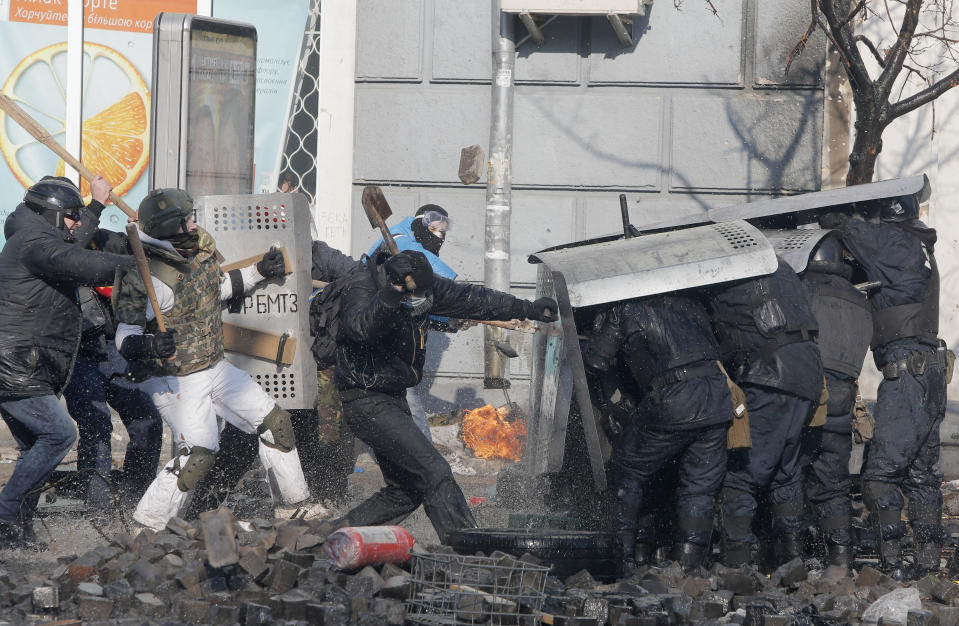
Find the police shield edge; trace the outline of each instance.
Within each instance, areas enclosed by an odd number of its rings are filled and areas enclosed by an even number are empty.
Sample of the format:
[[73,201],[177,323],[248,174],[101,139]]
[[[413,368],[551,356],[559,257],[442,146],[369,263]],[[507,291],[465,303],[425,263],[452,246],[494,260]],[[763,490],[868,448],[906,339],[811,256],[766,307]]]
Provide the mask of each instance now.
[[815,222],[818,212],[823,212],[853,203],[864,203],[902,196],[916,195],[920,203],[925,202],[931,193],[931,189],[927,176],[923,174],[915,176],[881,181],[810,193],[763,200],[709,210],[707,214],[709,219],[716,222],[784,217],[791,217],[798,223]]

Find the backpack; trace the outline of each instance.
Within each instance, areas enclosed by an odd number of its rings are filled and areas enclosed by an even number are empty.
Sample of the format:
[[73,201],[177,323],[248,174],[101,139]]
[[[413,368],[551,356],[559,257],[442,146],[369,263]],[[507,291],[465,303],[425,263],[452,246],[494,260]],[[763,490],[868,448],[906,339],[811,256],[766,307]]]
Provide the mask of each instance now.
[[355,279],[355,273],[366,269],[365,264],[357,264],[357,266],[342,276],[330,282],[312,298],[309,311],[310,327],[310,332],[314,340],[311,348],[318,370],[325,370],[335,365],[336,339],[338,333],[341,296]]

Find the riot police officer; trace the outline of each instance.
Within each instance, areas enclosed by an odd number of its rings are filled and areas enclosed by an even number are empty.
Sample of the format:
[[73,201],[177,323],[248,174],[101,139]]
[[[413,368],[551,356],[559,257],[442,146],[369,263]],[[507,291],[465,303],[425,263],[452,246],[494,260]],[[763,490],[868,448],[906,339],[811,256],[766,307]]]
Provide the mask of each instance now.
[[866,451],[862,473],[864,500],[878,536],[881,564],[887,573],[900,580],[910,575],[902,562],[901,541],[906,529],[901,520],[904,493],[909,499],[909,518],[916,547],[914,576],[939,569],[942,536],[941,521],[942,497],[939,487],[943,477],[937,468],[939,453],[939,428],[945,412],[946,387],[944,369],[937,353],[938,333],[939,277],[934,254],[936,232],[918,220],[919,200],[914,194],[881,203],[878,224],[863,219],[872,213],[829,213],[819,220],[825,227],[839,226],[843,242],[864,269],[868,280],[882,283],[869,297],[873,319],[871,344],[875,365],[884,375],[877,392],[874,437]]
[[799,462],[801,435],[822,395],[823,374],[820,354],[814,340],[817,328],[807,292],[792,269],[780,259],[776,272],[771,275],[720,285],[713,289],[709,302],[727,370],[745,393],[750,419],[751,449],[730,451],[728,468],[722,492],[723,561],[726,566],[741,566],[751,562],[757,540],[752,527],[759,497],[766,494],[771,507],[771,534],[776,538],[776,559],[782,563],[800,555],[799,533],[802,529],[803,502]]
[[819,242],[801,278],[810,293],[813,312],[819,325],[818,341],[827,388],[829,393],[825,423],[822,427],[806,429],[803,436],[802,462],[806,497],[812,505],[828,550],[829,564],[849,567],[853,555],[850,528],[850,482],[848,468],[852,446],[851,431],[858,379],[871,335],[871,318],[865,294],[852,285],[853,267],[845,257],[845,251],[837,233],[831,233]]
[[[692,295],[668,294],[615,304],[597,324],[598,330],[585,348],[584,357],[591,378],[609,376],[615,371],[617,358],[623,360],[637,386],[644,391],[636,412],[617,443],[609,465],[614,499],[613,524],[620,540],[626,576],[638,565],[649,563],[653,550],[653,521],[641,514],[648,506],[652,477],[674,458],[681,464],[677,498],[678,536],[673,554],[687,571],[702,564],[712,536],[715,497],[721,488],[726,468],[726,432],[734,413],[726,378],[718,363],[720,353],[705,306]],[[599,405],[609,405],[608,398],[599,398]]]

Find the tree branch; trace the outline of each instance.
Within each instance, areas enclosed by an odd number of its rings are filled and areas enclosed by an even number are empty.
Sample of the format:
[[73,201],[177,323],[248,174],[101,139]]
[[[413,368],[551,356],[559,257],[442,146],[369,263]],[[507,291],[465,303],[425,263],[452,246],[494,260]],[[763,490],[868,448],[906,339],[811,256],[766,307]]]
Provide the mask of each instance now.
[[885,67],[886,61],[872,42],[868,38],[863,35],[855,35],[854,41],[863,43],[871,52],[881,68]]
[[896,41],[886,56],[887,62],[876,82],[877,94],[879,101],[886,102],[896,79],[908,54],[912,38],[919,23],[919,12],[923,0],[908,0],[903,19]]
[[824,30],[843,59],[847,75],[855,91],[869,89],[872,82],[853,37],[852,30],[848,23],[838,18],[831,0],[814,0],[814,3],[818,2],[819,13],[824,17],[828,25]]
[[900,117],[920,107],[925,104],[934,100],[947,91],[959,85],[959,69],[958,69],[933,84],[929,87],[905,99],[890,105],[889,110],[889,120]]

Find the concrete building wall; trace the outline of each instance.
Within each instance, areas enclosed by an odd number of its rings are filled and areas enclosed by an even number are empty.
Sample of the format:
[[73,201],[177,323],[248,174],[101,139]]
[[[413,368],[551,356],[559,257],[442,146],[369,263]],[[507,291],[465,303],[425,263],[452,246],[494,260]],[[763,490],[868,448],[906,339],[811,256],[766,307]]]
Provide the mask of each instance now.
[[[785,59],[808,25],[808,4],[765,0],[714,0],[718,16],[697,0],[686,0],[679,11],[667,0],[657,0],[645,16],[634,20],[632,48],[622,47],[604,18],[560,17],[545,27],[546,43],[538,49],[530,39],[517,48],[514,132],[511,281],[514,295],[532,297],[536,272],[525,256],[544,247],[620,230],[617,194],[628,195],[633,223],[639,225],[781,191],[809,191],[819,189],[822,163],[824,42],[817,35],[785,76]],[[441,254],[464,281],[482,282],[486,178],[466,188],[456,178],[460,149],[473,143],[488,148],[491,62],[490,52],[491,4],[488,0],[358,0],[351,251],[357,257],[376,239],[358,201],[363,185],[381,184],[396,215],[410,215],[421,203],[439,203],[448,209],[455,223]],[[504,401],[501,390],[483,390],[482,330],[474,328],[454,335],[431,334],[427,369],[432,409]],[[514,332],[511,340],[522,354],[511,362],[512,400],[524,402],[527,391],[529,337]],[[526,33],[517,22],[518,38]]]

